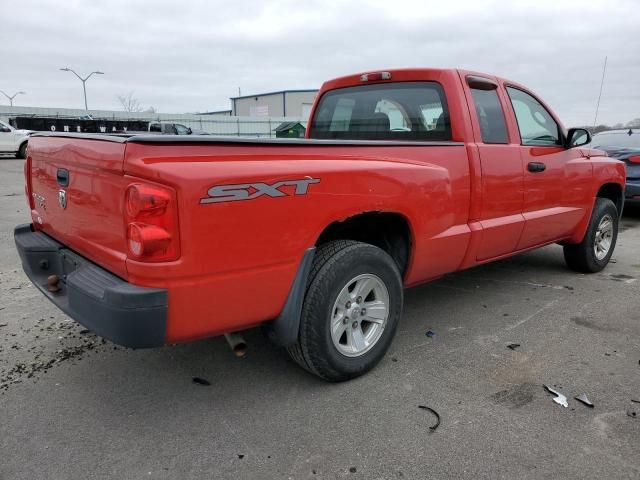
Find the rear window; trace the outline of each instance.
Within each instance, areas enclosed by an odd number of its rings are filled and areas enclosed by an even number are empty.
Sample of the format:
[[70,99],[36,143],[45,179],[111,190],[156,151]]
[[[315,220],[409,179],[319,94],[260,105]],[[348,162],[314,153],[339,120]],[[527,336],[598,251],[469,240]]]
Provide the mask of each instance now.
[[446,100],[441,86],[434,82],[404,82],[400,83],[364,85],[333,90],[323,95],[314,115],[311,132],[311,138],[322,139],[399,140],[425,141],[434,140],[451,140],[451,130]]
[[635,148],[640,148],[640,132],[629,130],[622,132],[618,131],[601,133],[594,135],[591,144],[593,148],[606,147]]

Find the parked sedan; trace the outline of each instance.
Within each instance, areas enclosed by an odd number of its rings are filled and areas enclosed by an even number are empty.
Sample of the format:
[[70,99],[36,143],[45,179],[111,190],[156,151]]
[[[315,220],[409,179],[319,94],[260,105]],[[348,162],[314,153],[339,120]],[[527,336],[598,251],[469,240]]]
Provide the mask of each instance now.
[[605,151],[611,157],[624,161],[626,164],[627,172],[625,194],[625,200],[640,200],[640,129],[622,129],[602,132],[594,135],[590,147]]

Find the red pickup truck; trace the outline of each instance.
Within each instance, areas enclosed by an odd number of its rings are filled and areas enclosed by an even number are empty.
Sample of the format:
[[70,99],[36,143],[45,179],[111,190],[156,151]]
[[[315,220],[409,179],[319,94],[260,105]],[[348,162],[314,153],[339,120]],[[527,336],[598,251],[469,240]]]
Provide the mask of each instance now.
[[623,202],[625,164],[584,146],[591,140],[586,129],[565,129],[546,104],[523,86],[489,75],[452,69],[401,69],[352,75],[326,82],[317,96],[305,139],[277,140],[180,136],[121,136],[74,134],[36,134],[31,137],[24,173],[32,223],[16,227],[15,240],[26,274],[53,303],[86,327],[115,342],[129,347],[150,347],[236,332],[263,324],[273,342],[287,348],[292,358],[307,370],[331,382],[353,378],[372,368],[387,351],[402,313],[403,289],[444,275],[555,242],[562,244],[568,267],[583,272],[597,272],[606,266],[614,249]]

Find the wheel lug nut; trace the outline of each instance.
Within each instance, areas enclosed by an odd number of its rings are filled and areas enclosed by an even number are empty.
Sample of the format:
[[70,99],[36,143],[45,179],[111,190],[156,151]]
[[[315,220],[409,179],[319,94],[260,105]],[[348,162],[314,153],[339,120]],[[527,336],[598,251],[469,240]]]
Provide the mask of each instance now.
[[349,319],[350,318],[346,317],[343,319],[343,324],[347,325],[346,324],[348,323]]
[[351,308],[352,303],[353,302],[350,301],[346,302],[346,308]]
[[356,301],[358,302],[356,303],[360,303],[362,302],[362,298],[363,297],[359,296]]
[[352,328],[354,328],[354,329],[358,327],[358,322],[356,321],[355,320],[352,324]]
[[364,308],[362,308],[360,313],[361,313],[362,316],[366,315],[366,309]]

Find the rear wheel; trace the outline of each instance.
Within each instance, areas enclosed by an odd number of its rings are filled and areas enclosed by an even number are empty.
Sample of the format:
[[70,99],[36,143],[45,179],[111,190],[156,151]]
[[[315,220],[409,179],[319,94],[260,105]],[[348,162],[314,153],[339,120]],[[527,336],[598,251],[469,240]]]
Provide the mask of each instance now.
[[401,277],[395,262],[386,252],[377,247],[359,242],[342,240],[330,242],[319,247],[315,257],[304,301],[297,344],[288,348],[289,355],[305,369],[328,381],[343,381],[363,374],[375,366],[385,354],[391,342],[402,311],[403,294]]
[[564,245],[564,255],[567,265],[574,270],[585,273],[593,273],[601,271],[608,263],[613,253],[617,239],[619,218],[617,208],[611,200],[604,198],[597,198],[589,225],[583,241],[577,245]]
[[22,159],[26,158],[27,144],[27,142],[24,142],[19,148],[17,152],[16,153],[16,158],[22,158]]

